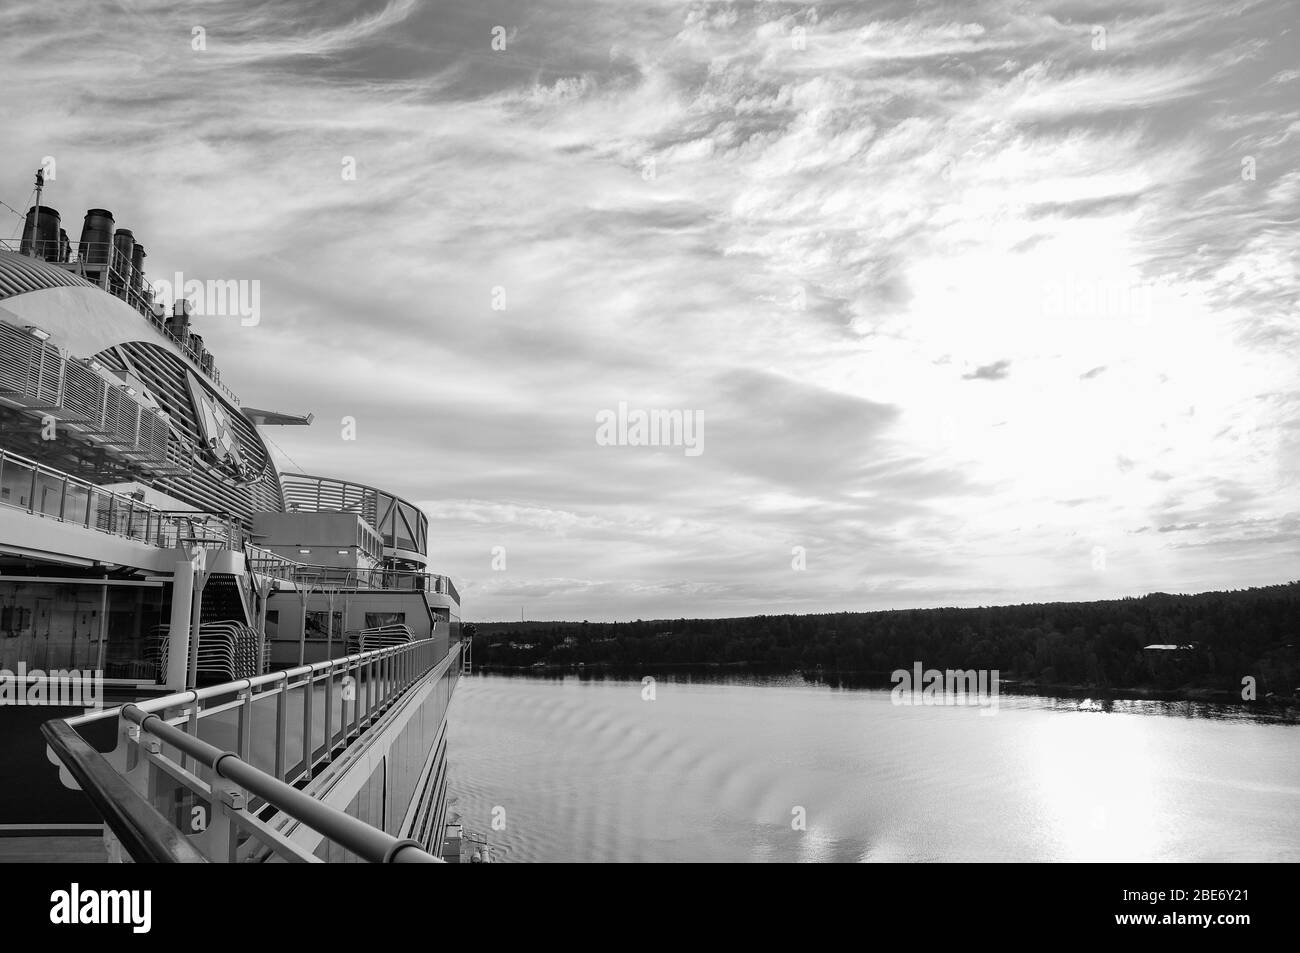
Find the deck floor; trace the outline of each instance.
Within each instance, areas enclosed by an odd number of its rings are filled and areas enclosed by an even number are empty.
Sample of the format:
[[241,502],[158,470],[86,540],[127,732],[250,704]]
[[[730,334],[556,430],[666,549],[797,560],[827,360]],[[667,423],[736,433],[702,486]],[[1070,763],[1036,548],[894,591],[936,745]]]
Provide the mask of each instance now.
[[0,863],[50,863],[61,862],[84,863],[107,863],[107,854],[102,834],[87,835],[64,835],[0,836]]

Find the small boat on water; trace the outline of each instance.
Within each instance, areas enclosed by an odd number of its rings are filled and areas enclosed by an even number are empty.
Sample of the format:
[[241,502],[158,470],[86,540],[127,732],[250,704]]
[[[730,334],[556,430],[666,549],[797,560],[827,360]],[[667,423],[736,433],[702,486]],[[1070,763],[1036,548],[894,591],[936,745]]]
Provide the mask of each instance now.
[[465,828],[458,815],[445,826],[440,856],[449,863],[493,863],[498,861],[493,848],[489,843],[486,834]]

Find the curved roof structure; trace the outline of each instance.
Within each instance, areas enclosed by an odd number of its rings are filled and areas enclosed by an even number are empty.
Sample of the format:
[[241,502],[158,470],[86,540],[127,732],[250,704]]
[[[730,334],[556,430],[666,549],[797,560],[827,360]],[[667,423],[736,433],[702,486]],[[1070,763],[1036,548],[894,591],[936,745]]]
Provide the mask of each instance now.
[[428,517],[418,506],[383,489],[342,479],[302,473],[284,473],[280,475],[286,509],[291,512],[356,512],[377,530],[383,539],[387,555],[426,565],[428,560]]
[[0,251],[0,300],[27,292],[59,287],[78,287],[95,288],[93,284],[75,273],[37,259],[10,252]]
[[[225,393],[175,340],[127,303],[81,277],[47,262],[0,250],[0,274],[5,292],[0,298],[0,322],[22,335],[22,328],[35,329],[48,338],[48,347],[41,347],[42,361],[64,373],[77,370],[87,359],[121,379],[139,382],[168,418],[167,472],[152,479],[154,487],[204,511],[228,514],[245,521],[253,511],[282,511],[283,493],[273,461],[255,426],[242,414],[233,396]],[[63,389],[55,387],[51,394],[35,395],[56,403]],[[12,356],[20,364],[33,358],[25,351]],[[44,376],[55,381],[48,367]]]

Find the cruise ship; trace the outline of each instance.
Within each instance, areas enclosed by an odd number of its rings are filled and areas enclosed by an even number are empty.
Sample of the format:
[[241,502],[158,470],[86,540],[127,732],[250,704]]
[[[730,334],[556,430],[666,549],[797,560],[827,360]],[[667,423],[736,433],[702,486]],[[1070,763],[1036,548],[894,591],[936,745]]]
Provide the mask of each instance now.
[[429,569],[428,519],[416,505],[378,486],[277,469],[264,437],[265,428],[310,425],[312,417],[242,405],[197,330],[198,312],[178,291],[170,301],[144,278],[145,244],[107,209],[89,209],[74,243],[59,212],[45,203],[42,173],[19,240],[0,247],[0,778],[0,859],[53,858],[167,862],[435,862],[460,856],[460,827],[447,816],[447,711],[457,679],[469,667],[469,642],[462,638],[459,595],[450,578]]

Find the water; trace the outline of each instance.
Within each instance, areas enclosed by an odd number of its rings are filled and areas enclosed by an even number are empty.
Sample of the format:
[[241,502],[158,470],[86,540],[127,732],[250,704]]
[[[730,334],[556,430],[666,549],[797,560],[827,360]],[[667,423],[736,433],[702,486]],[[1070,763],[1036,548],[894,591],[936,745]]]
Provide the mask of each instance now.
[[[471,828],[487,831],[504,861],[1300,861],[1300,727],[1213,706],[1119,701],[1108,711],[1079,711],[1077,701],[1002,695],[997,715],[982,715],[976,707],[904,707],[892,705],[888,691],[832,688],[791,678],[710,681],[658,680],[654,701],[643,700],[640,681],[476,675],[460,681],[450,714],[451,806]],[[801,807],[807,830],[793,830]],[[495,810],[505,829],[492,830]]]

